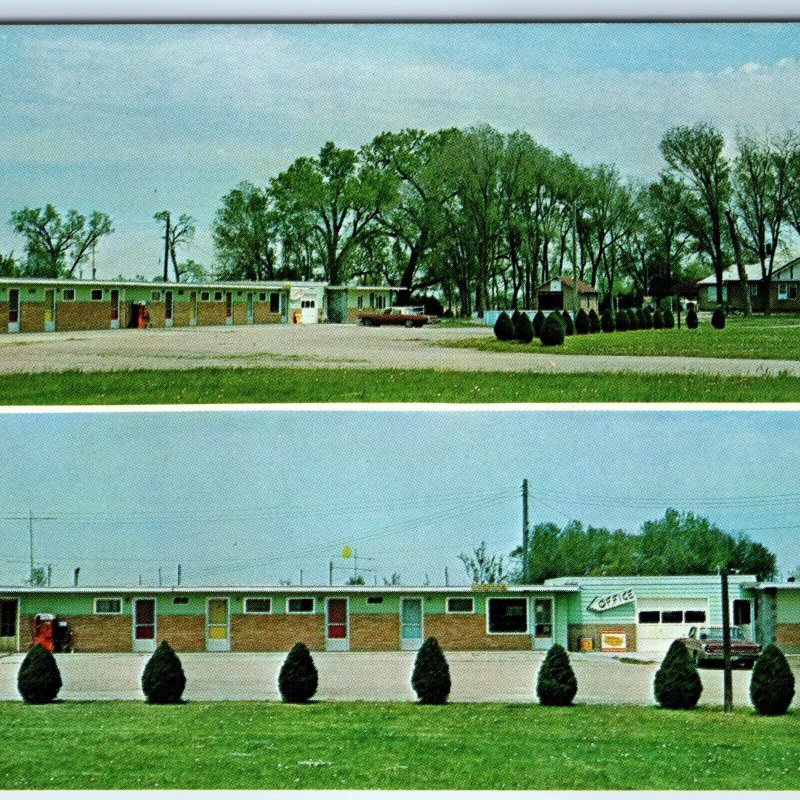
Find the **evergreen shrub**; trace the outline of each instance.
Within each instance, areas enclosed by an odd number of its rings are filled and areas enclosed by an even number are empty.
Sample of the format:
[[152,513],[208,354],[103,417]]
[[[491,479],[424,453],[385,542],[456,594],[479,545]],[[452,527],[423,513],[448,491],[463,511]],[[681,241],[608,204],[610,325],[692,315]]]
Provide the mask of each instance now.
[[290,650],[281,668],[278,678],[278,688],[284,702],[293,703],[307,703],[317,691],[318,685],[318,673],[308,647],[302,642],[298,642]]
[[557,312],[552,312],[546,318],[542,325],[539,338],[543,346],[553,346],[563,344],[565,336],[565,330],[562,316]]
[[577,680],[571,667],[568,655],[564,648],[558,644],[554,644],[548,651],[546,656],[538,673],[536,689],[540,704],[548,706],[569,706],[577,693]]
[[674,640],[670,646],[655,676],[654,685],[654,693],[656,701],[664,708],[675,709],[690,709],[695,707],[700,697],[703,688],[699,673],[685,644],[679,640]]
[[523,312],[518,315],[515,325],[515,339],[524,344],[530,343],[534,337],[534,331],[532,323],[527,313]]
[[782,651],[775,644],[769,644],[760,654],[753,667],[750,686],[750,694],[751,700],[758,713],[764,715],[780,715],[785,713],[789,707],[795,692],[795,680],[791,669]]
[[711,321],[713,328],[720,330],[725,328],[726,320],[726,314],[724,308],[721,306],[717,306],[713,312]]
[[437,639],[430,636],[423,644],[417,654],[411,679],[411,684],[418,697],[420,704],[442,704],[446,703],[451,687],[451,680],[448,665]]
[[663,312],[663,317],[664,323],[663,327],[666,329],[674,329],[675,325],[675,317],[670,309],[665,309]]
[[614,332],[616,328],[614,315],[610,309],[606,309],[603,313],[600,322],[602,332],[609,333]]
[[690,304],[690,308],[687,313],[686,318],[686,327],[690,329],[697,329],[699,324],[698,316],[693,304]]
[[20,666],[17,676],[17,688],[24,701],[31,704],[44,704],[52,702],[56,697],[62,685],[62,681],[56,661],[52,653],[40,644],[36,644],[27,653]]
[[653,315],[652,320],[653,323],[652,326],[655,329],[662,329],[665,327],[664,320],[664,315],[661,309],[656,309]]
[[628,314],[624,309],[619,309],[615,317],[615,326],[617,331],[624,332],[630,330],[630,324]]
[[601,321],[596,311],[592,308],[589,313],[590,333],[596,333],[601,331]]
[[567,310],[564,310],[561,315],[562,317],[565,335],[570,336],[575,333],[574,323],[570,314]]
[[186,685],[186,678],[179,658],[167,641],[162,641],[148,661],[143,672],[141,681],[142,689],[148,703],[157,704],[170,704],[179,703]]
[[589,316],[585,310],[582,307],[578,312],[576,316],[574,325],[576,334],[583,335],[590,333],[590,321]]
[[494,332],[497,339],[501,341],[512,341],[515,334],[514,324],[508,314],[504,311],[499,316],[494,325]]
[[534,332],[535,337],[539,337],[541,332],[541,328],[546,318],[544,314],[540,308],[535,315],[532,322],[533,326]]

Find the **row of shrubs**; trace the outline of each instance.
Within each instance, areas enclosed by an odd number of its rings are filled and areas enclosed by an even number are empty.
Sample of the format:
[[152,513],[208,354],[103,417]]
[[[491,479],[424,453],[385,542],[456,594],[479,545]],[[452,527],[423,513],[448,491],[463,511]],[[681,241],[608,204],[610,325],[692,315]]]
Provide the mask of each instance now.
[[[703,689],[697,668],[684,643],[676,639],[670,647],[655,676],[654,695],[659,706],[671,709],[691,709],[697,705]],[[794,695],[794,676],[782,651],[776,645],[768,645],[753,665],[750,689],[751,700],[758,713],[765,715],[780,715],[787,711]],[[149,660],[142,675],[142,689],[148,702],[156,704],[179,704],[186,685],[186,679],[179,657],[165,640]],[[452,689],[449,666],[437,640],[431,636],[425,641],[417,654],[410,682],[421,704],[445,704]],[[18,689],[25,702],[41,704],[54,701],[63,683],[56,661],[50,652],[40,645],[35,645],[23,660],[18,675]],[[537,676],[536,691],[540,704],[547,706],[569,706],[577,693],[577,681],[566,650],[556,643],[548,651]],[[306,644],[299,642],[289,652],[279,672],[278,689],[284,702],[305,703],[313,697],[318,688],[318,672]]]
[[[641,329],[671,329],[675,327],[675,319],[672,311],[647,308],[640,309],[620,310],[615,314],[607,309],[600,317],[593,308],[587,313],[585,309],[580,309],[574,317],[567,311],[553,311],[546,315],[539,309],[532,320],[526,312],[515,311],[510,315],[505,311],[500,314],[494,325],[495,337],[501,341],[519,341],[524,344],[530,343],[534,338],[539,338],[543,346],[561,345],[566,336],[591,334],[600,332],[609,333]],[[725,328],[725,310],[720,306],[712,314],[712,326],[718,329]],[[697,329],[699,322],[695,306],[691,303],[685,320],[688,329]]]

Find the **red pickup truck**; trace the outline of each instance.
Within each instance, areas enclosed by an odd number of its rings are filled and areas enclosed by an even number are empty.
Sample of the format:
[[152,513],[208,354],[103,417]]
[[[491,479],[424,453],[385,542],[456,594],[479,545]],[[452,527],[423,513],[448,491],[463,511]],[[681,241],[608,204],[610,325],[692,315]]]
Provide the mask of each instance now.
[[[723,661],[723,627],[692,627],[683,641],[698,666],[708,661]],[[731,661],[751,668],[761,650],[761,646],[746,639],[742,630],[737,626],[730,626],[730,645]]]
[[430,322],[435,322],[438,318],[422,313],[422,308],[400,307],[389,307],[381,313],[371,314],[372,313],[361,314],[361,325],[378,327],[382,325],[402,325],[409,328],[416,327],[421,327]]

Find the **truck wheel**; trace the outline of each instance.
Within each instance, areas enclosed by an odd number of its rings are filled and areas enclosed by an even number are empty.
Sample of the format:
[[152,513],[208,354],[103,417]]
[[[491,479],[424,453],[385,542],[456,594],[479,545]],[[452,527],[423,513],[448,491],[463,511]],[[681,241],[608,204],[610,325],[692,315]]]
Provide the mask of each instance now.
[[694,653],[693,651],[693,661],[696,668],[700,668],[700,667],[702,663],[699,652],[695,651]]

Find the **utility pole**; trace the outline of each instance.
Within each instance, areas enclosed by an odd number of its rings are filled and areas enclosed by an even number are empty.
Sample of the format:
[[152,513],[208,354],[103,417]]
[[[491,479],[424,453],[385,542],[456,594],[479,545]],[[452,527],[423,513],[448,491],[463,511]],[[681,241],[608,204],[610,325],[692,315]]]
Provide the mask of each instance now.
[[161,587],[162,585],[162,570],[160,566],[158,569],[158,586]]
[[449,586],[449,579],[448,568],[446,565],[444,569],[445,586]]
[[52,564],[48,564],[47,569],[47,586],[49,587],[51,586],[52,572]]
[[329,585],[333,587],[333,573],[334,567],[332,559],[330,562],[329,560]]
[[522,542],[523,546],[523,559],[522,580],[525,585],[529,580],[529,519],[528,496],[528,480],[524,479],[522,485],[523,511],[523,538]]
[[182,565],[178,563],[177,568],[177,585],[180,586],[182,581]]
[[723,663],[724,713],[731,713],[733,709],[732,696],[732,677],[730,651],[730,619],[728,577],[728,566],[721,568],[721,588],[723,639]]
[[574,315],[577,315],[578,309],[578,299],[577,254],[577,211],[574,199],[572,205],[573,218],[572,225],[572,250],[573,272],[573,309]]
[[32,587],[34,584],[34,550],[33,517],[32,510],[29,510],[28,520],[29,534],[30,562],[30,583]]
[[303,580],[303,570],[301,567],[300,572],[300,574],[299,585],[302,586],[304,585]]
[[94,281],[96,278],[96,272],[95,253],[96,241],[92,243],[92,280]]
[[165,243],[163,271],[163,280],[166,284],[168,280],[168,263],[169,255],[170,233],[170,216],[169,212],[166,212],[166,226],[164,239]]

